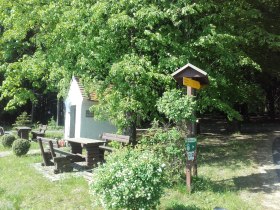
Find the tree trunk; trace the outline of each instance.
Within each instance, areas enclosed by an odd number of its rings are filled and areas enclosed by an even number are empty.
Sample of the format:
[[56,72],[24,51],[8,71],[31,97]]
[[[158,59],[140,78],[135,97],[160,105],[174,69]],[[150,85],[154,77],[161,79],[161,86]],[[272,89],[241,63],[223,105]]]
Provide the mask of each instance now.
[[268,110],[268,114],[271,119],[274,119],[275,117],[275,101],[274,88],[269,88],[269,90],[267,92],[267,96]]
[[60,122],[60,100],[61,99],[57,98],[57,106],[56,121],[56,126],[59,126]]
[[137,144],[136,137],[136,119],[135,115],[137,115],[133,112],[127,112],[126,115],[127,121],[130,122],[128,126],[123,130],[123,134],[126,135],[130,136],[130,143],[133,147]]
[[31,123],[34,123],[34,107],[35,109],[34,105],[35,106],[34,102],[31,102],[31,107],[32,105],[31,110]]
[[232,133],[236,132],[240,132],[241,130],[241,122],[237,120],[233,120],[231,121],[227,120],[227,123],[226,128],[227,132]]

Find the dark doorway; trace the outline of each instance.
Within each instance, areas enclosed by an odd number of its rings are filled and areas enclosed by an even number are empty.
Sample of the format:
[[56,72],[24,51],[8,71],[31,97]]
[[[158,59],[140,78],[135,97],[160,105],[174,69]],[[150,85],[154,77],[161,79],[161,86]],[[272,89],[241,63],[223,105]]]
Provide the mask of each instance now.
[[76,106],[74,105],[70,107],[70,129],[69,136],[70,138],[74,138],[75,136],[75,131],[76,115]]

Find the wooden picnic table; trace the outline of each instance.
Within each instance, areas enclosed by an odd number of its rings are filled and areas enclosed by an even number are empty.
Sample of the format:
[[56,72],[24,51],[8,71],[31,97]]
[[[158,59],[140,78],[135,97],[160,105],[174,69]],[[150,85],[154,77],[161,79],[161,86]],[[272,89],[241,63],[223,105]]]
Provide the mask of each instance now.
[[104,141],[102,140],[91,139],[85,138],[66,138],[65,140],[70,143],[71,149],[71,153],[76,154],[82,154],[83,147],[86,151],[85,157],[86,161],[86,165],[89,167],[92,167],[97,165],[98,162],[102,162],[103,158],[103,156],[99,148],[100,145],[104,144]]
[[22,126],[20,127],[16,127],[17,133],[19,137],[23,139],[27,139],[28,141],[29,137],[29,133],[31,130],[31,128],[26,126]]

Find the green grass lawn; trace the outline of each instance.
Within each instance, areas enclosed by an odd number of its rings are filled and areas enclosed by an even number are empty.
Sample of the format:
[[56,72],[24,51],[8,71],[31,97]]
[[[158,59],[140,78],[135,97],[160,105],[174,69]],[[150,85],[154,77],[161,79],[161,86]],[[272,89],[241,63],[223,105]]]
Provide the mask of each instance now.
[[[39,147],[38,143],[34,142],[30,142],[31,144],[30,150],[37,149],[39,149]],[[0,152],[8,151],[12,151],[12,148],[7,148],[3,147],[2,143],[1,145],[1,140],[0,142]]]
[[27,156],[18,158],[13,155],[9,157],[0,158],[0,172],[1,170],[0,178],[1,182],[0,187],[0,209],[90,209],[91,204],[88,187],[88,183],[82,178],[70,178],[62,181],[52,182],[43,177],[30,165],[33,163],[41,162],[41,157],[38,155]]
[[[166,190],[166,194],[161,200],[161,204],[158,209],[177,210],[185,210],[212,209],[217,206],[226,208],[230,210],[238,209],[261,209],[262,192],[252,192],[254,187],[258,186],[258,181],[251,175],[257,173],[258,164],[254,155],[261,142],[262,136],[254,135],[240,135],[220,136],[216,135],[214,136],[203,136],[199,139],[198,156],[198,177],[193,178],[193,189],[191,194],[187,193],[184,181],[180,184],[176,186]],[[12,156],[0,158],[0,209],[93,209],[87,181],[82,178],[76,178],[72,177],[61,181],[51,182],[38,173],[30,164],[42,161],[40,155],[28,155],[20,158],[13,155]],[[37,143],[32,143],[32,148],[38,148]],[[0,151],[8,150],[0,145]]]
[[204,136],[199,139],[198,153],[198,177],[193,177],[193,189],[190,195],[186,190],[185,182],[172,189],[168,189],[166,195],[162,198],[160,209],[185,210],[212,209],[215,207],[222,207],[230,210],[249,209],[263,209],[261,206],[261,202],[263,198],[263,191],[254,192],[254,188],[260,187],[258,181],[254,175],[255,174],[259,173],[257,169],[258,165],[254,156],[255,152],[260,145],[262,141],[263,136],[253,135],[240,135],[216,136]]

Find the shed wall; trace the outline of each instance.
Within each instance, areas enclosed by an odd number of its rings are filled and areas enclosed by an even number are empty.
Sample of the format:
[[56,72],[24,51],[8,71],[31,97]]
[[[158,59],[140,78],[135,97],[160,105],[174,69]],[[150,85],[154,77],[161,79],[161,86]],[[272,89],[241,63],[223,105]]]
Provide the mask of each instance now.
[[80,133],[81,119],[80,115],[81,113],[81,109],[83,98],[80,91],[77,81],[74,79],[72,79],[72,80],[68,94],[65,101],[65,118],[64,137],[70,138],[70,107],[74,105],[76,105],[76,113],[75,132],[75,137],[80,137]]
[[107,121],[103,121],[95,120],[92,115],[91,117],[89,114],[89,108],[94,104],[96,104],[96,102],[94,103],[90,101],[86,101],[84,100],[81,111],[81,124],[80,133],[82,138],[87,138],[100,139],[100,135],[105,132],[114,133],[116,133],[117,129],[117,128]]

